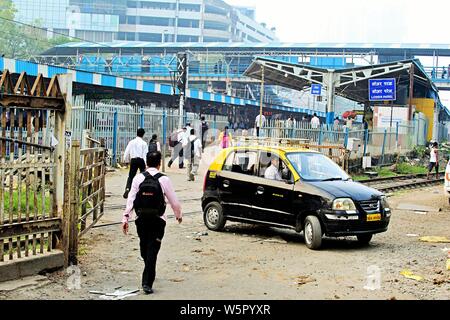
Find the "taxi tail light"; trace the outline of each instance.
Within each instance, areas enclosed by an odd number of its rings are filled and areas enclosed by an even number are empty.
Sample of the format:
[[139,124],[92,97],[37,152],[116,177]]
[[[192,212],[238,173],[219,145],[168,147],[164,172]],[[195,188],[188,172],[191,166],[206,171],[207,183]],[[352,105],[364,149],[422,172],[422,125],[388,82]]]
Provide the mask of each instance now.
[[210,172],[207,172],[204,177],[203,186],[203,191],[204,193],[206,189],[206,185],[207,177],[209,173]]

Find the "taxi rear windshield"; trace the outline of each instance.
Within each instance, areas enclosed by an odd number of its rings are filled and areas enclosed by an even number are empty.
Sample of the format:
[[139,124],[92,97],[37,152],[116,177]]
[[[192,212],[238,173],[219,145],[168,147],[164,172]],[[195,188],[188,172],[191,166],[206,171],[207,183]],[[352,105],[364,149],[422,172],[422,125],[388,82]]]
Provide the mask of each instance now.
[[297,172],[303,180],[310,181],[345,181],[349,180],[349,176],[334,162],[323,154],[317,153],[288,153],[287,157]]

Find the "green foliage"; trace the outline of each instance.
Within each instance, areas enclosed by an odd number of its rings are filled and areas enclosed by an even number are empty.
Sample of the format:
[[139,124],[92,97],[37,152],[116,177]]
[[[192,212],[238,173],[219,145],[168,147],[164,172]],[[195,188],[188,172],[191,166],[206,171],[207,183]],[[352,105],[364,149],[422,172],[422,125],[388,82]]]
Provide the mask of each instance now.
[[[9,58],[21,59],[28,60],[32,57],[39,54],[48,49],[56,45],[71,41],[67,38],[63,36],[48,40],[46,32],[44,30],[13,22],[17,11],[14,6],[11,0],[0,0],[0,54],[2,54]],[[31,25],[38,27],[42,26],[42,21],[36,20],[31,23]]]
[[397,173],[405,175],[410,174],[425,174],[427,173],[427,169],[425,167],[421,166],[414,166],[407,163],[402,163],[397,165]]
[[413,153],[418,157],[416,158],[423,159],[427,154],[427,148],[424,146],[416,146],[415,148],[414,146]]

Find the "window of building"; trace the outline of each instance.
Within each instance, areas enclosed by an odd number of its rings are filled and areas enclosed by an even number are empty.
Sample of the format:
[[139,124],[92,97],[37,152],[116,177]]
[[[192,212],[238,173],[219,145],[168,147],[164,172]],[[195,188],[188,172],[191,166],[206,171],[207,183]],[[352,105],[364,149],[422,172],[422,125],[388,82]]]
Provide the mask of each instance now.
[[180,4],[179,6],[179,10],[182,11],[188,11],[199,12],[201,11],[201,7],[200,5],[192,4]]
[[180,42],[199,42],[199,37],[197,36],[180,35],[179,35],[178,34],[177,41]]
[[136,24],[136,16],[127,16],[127,24],[132,24],[130,25]]
[[187,19],[179,19],[178,21],[178,25],[179,27],[190,28],[199,28],[200,23],[199,20]]
[[155,42],[162,42],[162,34],[150,33],[139,33],[139,37],[138,41]]
[[168,18],[150,17],[142,17],[141,15],[140,20],[140,24],[143,25],[163,26],[169,26],[171,25],[170,20],[172,20]]
[[229,29],[229,25],[227,24],[222,23],[213,21],[205,21],[204,26],[205,29],[216,30],[224,31],[228,31]]
[[203,41],[206,42],[228,42],[229,40],[228,38],[212,37],[204,37]]
[[150,2],[141,2],[142,8],[146,9],[165,10],[174,10],[175,8],[175,4],[168,3],[164,2],[156,2],[152,1]]
[[205,8],[205,13],[217,14],[220,15],[227,16],[228,12],[225,9],[218,7],[210,5],[206,5]]

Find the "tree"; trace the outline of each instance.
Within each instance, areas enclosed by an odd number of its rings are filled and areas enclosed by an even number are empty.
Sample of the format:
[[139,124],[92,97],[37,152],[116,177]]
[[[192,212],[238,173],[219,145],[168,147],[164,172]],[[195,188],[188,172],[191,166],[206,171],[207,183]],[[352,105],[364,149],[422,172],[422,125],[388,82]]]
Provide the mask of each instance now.
[[71,40],[63,36],[48,39],[45,29],[41,28],[42,22],[38,20],[34,21],[31,26],[14,22],[15,15],[17,11],[14,6],[11,0],[0,0],[0,53],[10,58],[29,60],[31,58],[56,45],[64,43],[71,42]]

